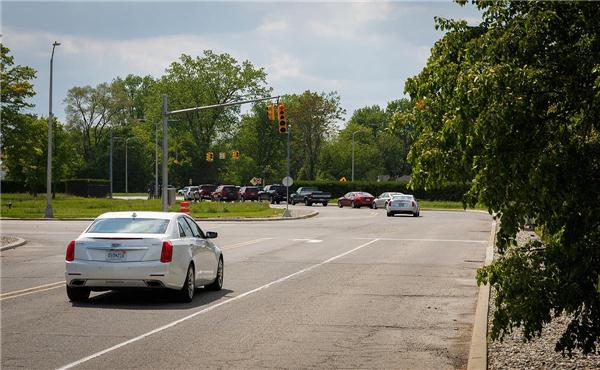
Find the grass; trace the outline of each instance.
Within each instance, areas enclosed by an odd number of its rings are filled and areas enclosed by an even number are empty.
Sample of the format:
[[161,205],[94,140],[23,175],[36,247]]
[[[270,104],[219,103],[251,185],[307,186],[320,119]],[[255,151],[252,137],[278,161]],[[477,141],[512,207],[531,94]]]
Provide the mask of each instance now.
[[[99,198],[87,198],[61,194],[57,194],[52,203],[55,218],[94,218],[103,213],[113,211],[161,211],[161,199],[147,200],[130,200]],[[250,218],[279,216],[283,213],[283,209],[271,209],[267,203],[249,202],[241,203],[237,202],[231,203],[223,203],[201,202],[203,203],[191,203],[191,216],[201,218],[221,218],[225,217],[238,218]],[[40,194],[37,198],[27,194],[2,194],[0,198],[0,215],[4,217],[27,218],[40,218],[44,217],[46,202],[45,196]],[[169,209],[174,212],[179,211],[179,201]],[[12,207],[8,209],[8,203],[12,203]]]
[[113,196],[143,196],[147,197],[148,195],[148,193],[131,193],[133,192],[126,193],[122,192],[124,193],[113,193]]

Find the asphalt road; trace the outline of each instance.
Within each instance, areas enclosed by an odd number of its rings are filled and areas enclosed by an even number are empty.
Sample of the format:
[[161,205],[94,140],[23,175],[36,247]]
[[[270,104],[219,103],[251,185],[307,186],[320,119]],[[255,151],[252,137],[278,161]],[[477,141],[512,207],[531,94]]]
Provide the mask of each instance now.
[[75,221],[1,221],[1,233],[29,239],[27,245],[1,253],[1,367],[5,369],[22,368],[59,368],[67,366],[82,368],[178,368],[466,368],[477,296],[475,270],[483,264],[490,236],[492,218],[485,213],[421,211],[421,217],[399,216],[388,218],[382,210],[318,207],[319,217],[302,220],[267,222],[201,222],[202,229],[219,231],[218,243],[225,251],[225,289],[218,293],[200,290],[191,304],[172,303],[170,296],[153,291],[93,293],[89,303],[74,305],[68,301],[64,287],[64,250],[68,241],[75,238],[89,222]]

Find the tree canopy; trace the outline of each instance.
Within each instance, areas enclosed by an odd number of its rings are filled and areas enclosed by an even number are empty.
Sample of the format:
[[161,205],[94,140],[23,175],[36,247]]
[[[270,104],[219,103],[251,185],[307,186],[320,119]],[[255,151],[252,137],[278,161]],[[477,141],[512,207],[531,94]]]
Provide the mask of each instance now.
[[[499,2],[475,1],[476,6],[483,12],[483,22],[471,27],[464,21],[437,19],[435,24],[446,33],[435,45],[425,68],[406,83],[406,90],[416,104],[410,119],[416,123],[418,135],[410,153],[415,185],[434,186],[446,182],[471,182],[471,189],[465,198],[465,203],[483,202],[501,221],[497,242],[499,256],[494,263],[478,271],[478,282],[490,284],[498,292],[491,336],[496,340],[516,326],[521,326],[527,339],[540,334],[543,325],[559,314],[567,314],[572,320],[555,347],[568,353],[577,348],[589,353],[595,351],[600,332],[600,61],[600,7],[593,3],[575,2]],[[534,220],[542,240],[517,246],[516,234],[530,220]]]

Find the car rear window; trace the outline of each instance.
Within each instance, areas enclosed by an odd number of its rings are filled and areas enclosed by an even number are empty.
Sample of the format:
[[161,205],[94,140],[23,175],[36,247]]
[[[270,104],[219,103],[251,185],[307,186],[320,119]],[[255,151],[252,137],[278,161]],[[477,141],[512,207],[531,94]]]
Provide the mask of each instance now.
[[87,233],[139,233],[160,234],[165,233],[170,220],[166,219],[131,218],[130,218],[104,218],[95,220],[93,224],[88,228]]
[[413,196],[411,195],[396,195],[392,197],[394,201],[395,200],[413,200]]
[[222,190],[223,191],[228,191],[226,192],[233,191],[237,191],[237,190],[235,186],[224,186]]
[[359,195],[365,197],[373,197],[370,193],[362,192],[357,192],[356,195]]

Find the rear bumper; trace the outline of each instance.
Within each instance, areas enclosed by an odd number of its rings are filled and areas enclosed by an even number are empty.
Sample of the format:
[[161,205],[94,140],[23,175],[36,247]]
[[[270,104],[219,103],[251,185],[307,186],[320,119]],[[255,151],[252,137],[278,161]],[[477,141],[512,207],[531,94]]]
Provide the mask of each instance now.
[[410,208],[394,207],[388,206],[387,209],[388,212],[396,214],[414,214],[418,212],[418,209],[416,208]]
[[101,261],[75,260],[70,262],[66,262],[65,275],[66,284],[72,286],[98,288],[153,287],[165,287],[175,289],[181,288],[181,283],[185,277],[181,276],[170,269],[170,263],[162,263],[158,261],[128,262],[122,262],[116,263]]

